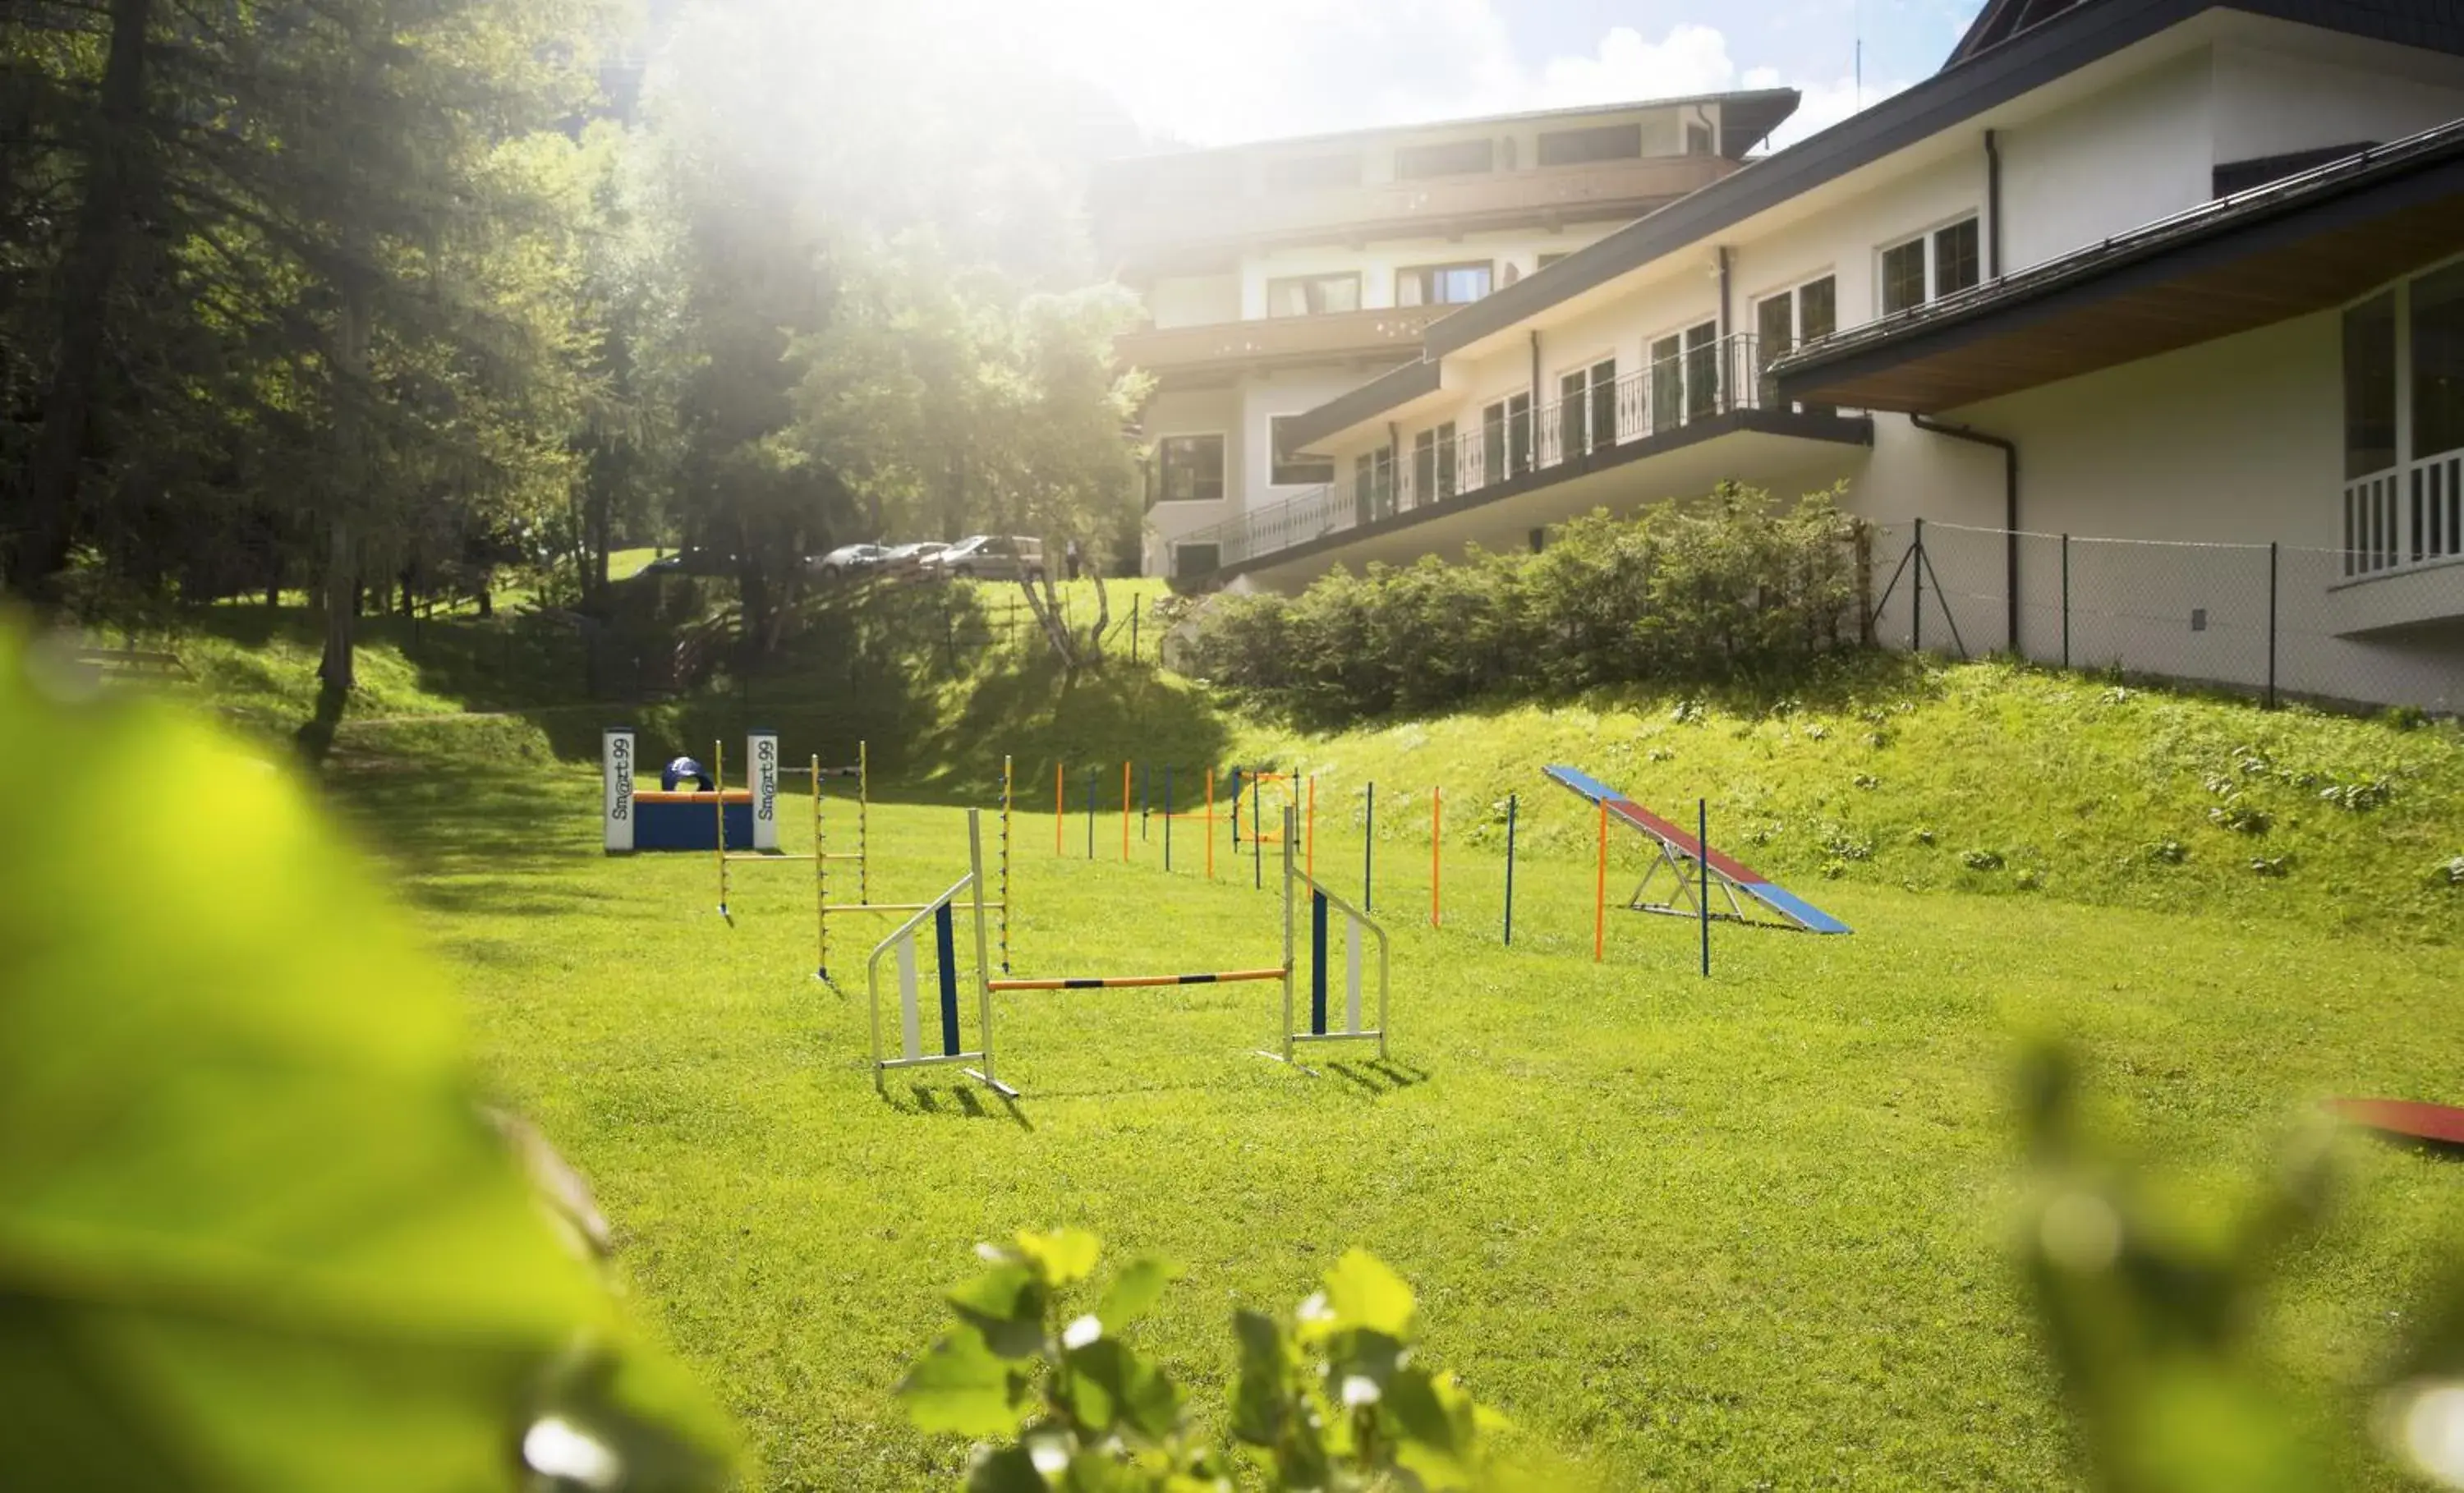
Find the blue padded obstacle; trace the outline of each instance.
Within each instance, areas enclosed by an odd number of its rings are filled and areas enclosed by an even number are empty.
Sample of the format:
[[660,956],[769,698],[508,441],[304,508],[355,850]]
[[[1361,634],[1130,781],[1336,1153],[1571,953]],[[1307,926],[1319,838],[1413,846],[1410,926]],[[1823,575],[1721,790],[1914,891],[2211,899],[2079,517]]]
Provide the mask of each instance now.
[[[1662,856],[1652,865],[1652,876],[1664,867],[1676,870],[1680,893],[1690,898],[1695,892],[1684,863],[1704,865],[1728,894],[1732,912],[1722,915],[1748,922],[1739,895],[1777,914],[1790,927],[1817,933],[1843,934],[1852,932],[1848,926],[1771,882],[1767,877],[1726,855],[1698,844],[1694,835],[1640,807],[1623,795],[1573,767],[1552,765],[1544,769],[1548,777],[1590,801],[1605,806],[1612,818],[1655,839]],[[1693,916],[1693,910],[1644,902],[1641,887],[1628,905],[1638,911],[1681,911]]]

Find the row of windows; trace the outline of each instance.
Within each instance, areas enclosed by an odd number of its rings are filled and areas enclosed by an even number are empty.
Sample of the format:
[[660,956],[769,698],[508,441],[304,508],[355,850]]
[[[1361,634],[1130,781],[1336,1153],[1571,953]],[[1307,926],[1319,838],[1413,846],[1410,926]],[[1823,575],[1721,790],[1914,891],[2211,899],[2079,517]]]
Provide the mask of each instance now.
[[[1648,120],[1541,132],[1536,140],[1536,164],[1543,167],[1580,165],[1677,154],[1705,155],[1716,153],[1716,132],[1709,121],[1661,116]],[[1398,146],[1394,153],[1394,177],[1407,181],[1489,173],[1515,167],[1515,141],[1484,137]],[[1263,168],[1267,191],[1282,194],[1339,189],[1362,185],[1365,157],[1356,149],[1271,158]]]
[[[1393,305],[1404,306],[1465,304],[1485,297],[1498,283],[1499,269],[1495,261],[1480,260],[1404,268],[1397,271]],[[1271,278],[1266,286],[1266,315],[1272,318],[1357,311],[1363,308],[1363,277],[1360,272],[1351,271]],[[1562,252],[1538,254],[1538,267],[1544,269],[1567,256]],[[1510,264],[1504,270],[1504,283],[1513,283],[1516,272]]]
[[[1880,251],[1881,311],[1888,316],[1969,288],[1981,279],[1979,223],[1972,215]],[[1650,429],[1661,429],[1715,411],[1722,399],[1718,323],[1707,319],[1646,340],[1645,362],[1653,373],[1646,410]],[[1752,310],[1757,372],[1793,348],[1837,331],[1837,277],[1825,274],[1755,300]],[[1617,361],[1612,355],[1560,372],[1555,388],[1560,449],[1583,451],[1617,440]],[[1222,435],[1169,436],[1161,442],[1160,501],[1218,501],[1223,496],[1224,451]],[[1482,410],[1483,459],[1492,480],[1530,471],[1534,458],[1532,397],[1528,391],[1491,403]],[[2357,453],[2371,440],[2393,451],[2392,296],[2379,319],[2348,318],[2347,344],[2386,345],[2386,374],[2347,398],[2362,424],[2386,432],[2347,440]],[[1490,264],[1476,262],[1398,271],[1397,304],[1458,304],[1488,294]],[[1269,315],[1286,316],[1358,309],[1359,274],[1351,273],[1269,281]],[[1458,432],[1450,421],[1413,437],[1415,491],[1452,496]],[[1333,480],[1333,464],[1287,458],[1280,416],[1272,418],[1273,485],[1313,485]],[[1394,455],[1379,450],[1354,458],[1353,482],[1372,506],[1394,494]],[[2416,346],[2464,348],[2464,270],[2452,296],[2458,329],[2446,343],[2416,330]],[[2453,428],[2464,445],[2464,351],[2440,388],[2456,390]],[[2444,440],[2447,416],[2434,414],[2415,428]]]
[[2345,310],[2343,328],[2346,479],[2365,477],[2399,465],[2464,449],[2464,262],[2418,277]]

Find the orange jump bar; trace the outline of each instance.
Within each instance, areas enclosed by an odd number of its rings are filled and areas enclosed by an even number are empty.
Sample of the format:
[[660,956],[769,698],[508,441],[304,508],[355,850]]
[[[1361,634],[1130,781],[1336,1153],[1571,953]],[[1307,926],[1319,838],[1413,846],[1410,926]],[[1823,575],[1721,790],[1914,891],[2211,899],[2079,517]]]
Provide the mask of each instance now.
[[1009,979],[989,981],[989,988],[994,991],[1038,991],[1131,988],[1276,980],[1286,977],[1287,970],[1278,968],[1208,973],[1156,976],[1033,979]]

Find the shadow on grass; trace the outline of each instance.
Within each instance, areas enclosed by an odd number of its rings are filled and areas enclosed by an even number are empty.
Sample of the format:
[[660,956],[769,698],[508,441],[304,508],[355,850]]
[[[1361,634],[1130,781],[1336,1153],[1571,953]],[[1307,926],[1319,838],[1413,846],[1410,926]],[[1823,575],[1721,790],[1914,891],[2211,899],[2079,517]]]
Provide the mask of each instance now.
[[1032,1133],[1036,1129],[1018,1101],[997,1094],[999,1109],[987,1106],[975,1087],[955,1087],[942,1092],[916,1083],[909,1086],[903,1097],[883,1087],[876,1089],[883,1104],[897,1113],[919,1116],[948,1116],[970,1120],[1005,1120]]
[[1386,1057],[1364,1063],[1346,1060],[1323,1064],[1324,1070],[1353,1086],[1372,1097],[1382,1097],[1427,1082],[1430,1076],[1426,1070],[1397,1064]]
[[495,914],[511,911],[544,916],[561,915],[591,900],[595,893],[567,872],[598,853],[575,843],[569,802],[539,793],[537,770],[446,765],[382,757],[364,759],[338,756],[329,767],[328,779],[336,801],[359,834],[402,872],[400,880],[411,900],[438,911]]

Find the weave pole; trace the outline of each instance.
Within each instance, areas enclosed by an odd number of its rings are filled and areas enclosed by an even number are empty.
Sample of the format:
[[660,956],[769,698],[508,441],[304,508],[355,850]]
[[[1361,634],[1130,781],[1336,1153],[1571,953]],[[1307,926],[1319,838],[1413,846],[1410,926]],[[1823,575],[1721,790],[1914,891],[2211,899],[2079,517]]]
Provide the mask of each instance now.
[[1066,823],[1064,764],[1057,761],[1055,765],[1055,857],[1063,855],[1063,836]]
[[860,739],[857,769],[858,794],[858,855],[859,903],[869,904],[869,739]]
[[1164,807],[1163,867],[1168,873],[1172,867],[1172,833],[1174,817],[1171,763],[1166,763],[1163,770],[1162,795]]
[[813,754],[813,978],[828,981],[830,967],[830,847],[821,834],[821,753]]
[[1441,850],[1442,829],[1442,789],[1432,786],[1432,864],[1430,926],[1434,929],[1441,927]]
[[1250,826],[1253,856],[1253,888],[1263,890],[1263,774],[1253,773],[1251,777],[1252,806],[1250,820]]
[[816,911],[817,955],[816,978],[825,980],[827,946],[826,937],[826,867],[827,863],[823,804],[821,757],[816,753],[810,759],[813,783],[812,827],[813,833],[813,858],[816,873]]
[[1096,809],[1096,795],[1098,784],[1098,770],[1090,767],[1089,771],[1089,784],[1086,795],[1087,808],[1087,843],[1086,858],[1091,861],[1094,857],[1094,843]]
[[1129,865],[1131,858],[1130,840],[1131,836],[1132,790],[1133,763],[1125,759],[1122,770],[1122,801],[1121,831],[1122,862]]
[[1207,880],[1211,883],[1215,877],[1215,843],[1214,839],[1215,812],[1214,769],[1210,766],[1205,771],[1206,808],[1205,813],[1205,870]]
[[719,889],[717,912],[724,919],[729,918],[729,877],[726,846],[723,741],[715,739],[713,752],[714,777],[715,850],[718,874]]
[[1369,780],[1366,785],[1365,831],[1362,908],[1364,912],[1374,911],[1375,780]]
[[1595,963],[1604,961],[1606,894],[1608,849],[1608,815],[1606,801],[1601,801],[1598,813],[1598,834],[1597,873],[1595,889]]
[[1505,904],[1503,944],[1511,946],[1518,796],[1509,795],[1508,819],[1506,853]]
[[1011,884],[1012,830],[1014,781],[1012,758],[1005,754],[1003,763],[1000,855],[1000,946],[1001,969],[1005,975],[1010,970],[1011,916],[1012,894]]
[[1698,826],[1697,846],[1698,889],[1697,903],[1701,933],[1701,964],[1703,977],[1708,979],[1711,972],[1710,933],[1711,920],[1707,896],[1709,884],[1707,821],[1707,799],[1698,799]]

